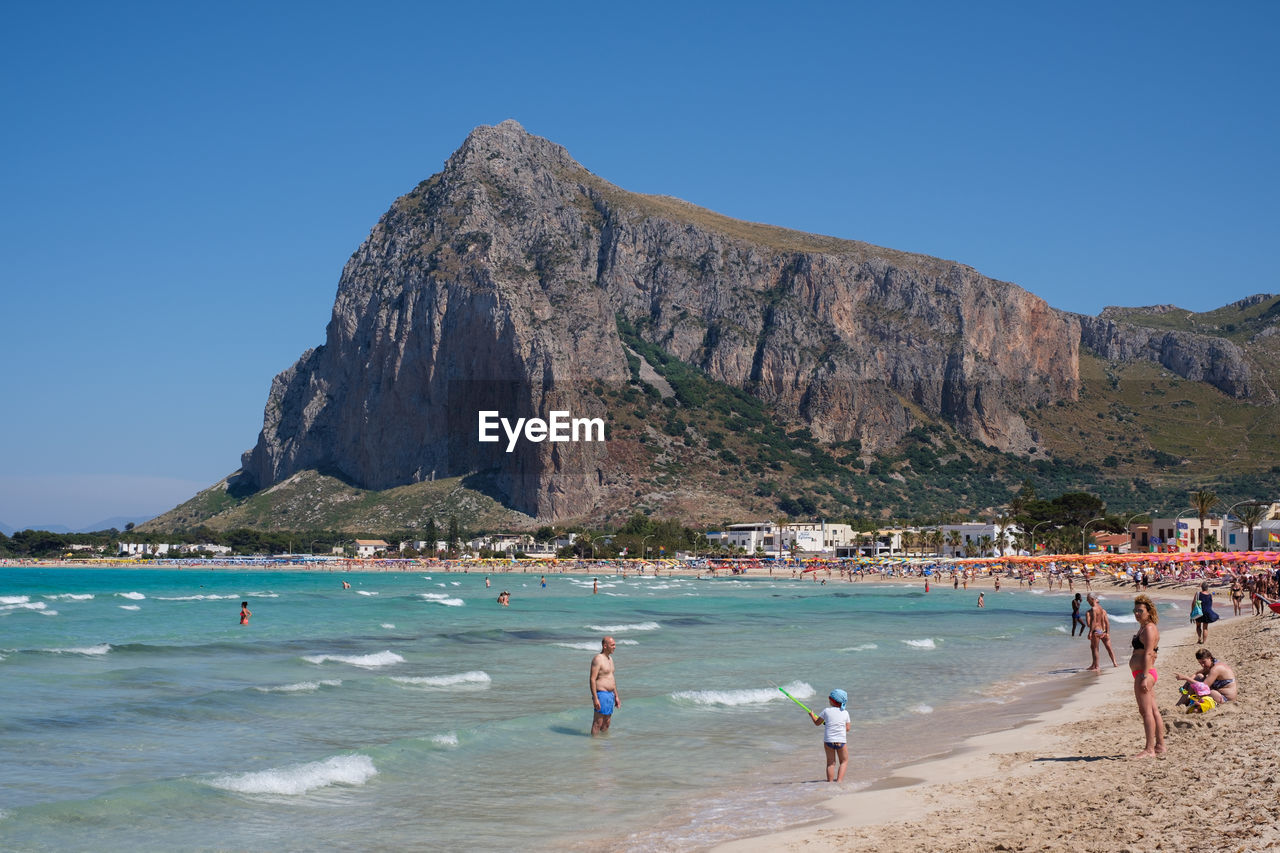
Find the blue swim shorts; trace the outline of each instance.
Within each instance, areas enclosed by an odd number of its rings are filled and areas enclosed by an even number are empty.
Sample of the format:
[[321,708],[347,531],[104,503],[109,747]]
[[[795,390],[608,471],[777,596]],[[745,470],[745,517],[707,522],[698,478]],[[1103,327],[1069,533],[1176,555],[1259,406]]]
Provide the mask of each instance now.
[[615,695],[613,691],[597,691],[600,708],[598,712],[602,715],[610,715],[614,712],[615,704]]

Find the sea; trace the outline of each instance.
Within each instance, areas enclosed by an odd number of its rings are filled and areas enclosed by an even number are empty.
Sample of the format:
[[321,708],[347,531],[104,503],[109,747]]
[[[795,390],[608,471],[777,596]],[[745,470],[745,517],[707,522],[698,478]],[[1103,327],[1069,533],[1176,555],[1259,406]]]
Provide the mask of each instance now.
[[[946,753],[969,735],[1013,725],[1088,678],[1088,643],[1069,635],[1071,594],[1007,582],[978,609],[976,590],[955,590],[949,581],[895,583],[757,574],[711,578],[557,574],[433,571],[371,573],[9,567],[0,571],[0,848],[13,851],[334,850],[695,850],[819,818],[835,787],[826,784],[821,731],[781,689],[818,711],[832,688],[846,689],[853,721],[845,792],[872,784],[905,763]],[[613,635],[620,705],[608,734],[592,739],[588,669],[604,635]],[[1132,621],[1130,598],[1118,591],[1103,599],[1118,634]],[[253,611],[248,625],[238,624],[241,601]]]

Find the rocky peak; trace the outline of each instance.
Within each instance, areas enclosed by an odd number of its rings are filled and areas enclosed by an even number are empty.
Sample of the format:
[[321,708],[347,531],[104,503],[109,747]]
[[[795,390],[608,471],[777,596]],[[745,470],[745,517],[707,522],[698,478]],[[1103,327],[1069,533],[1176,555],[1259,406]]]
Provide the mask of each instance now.
[[631,484],[616,459],[628,451],[624,441],[572,445],[524,442],[513,452],[477,441],[477,411],[497,410],[509,417],[545,417],[552,408],[584,417],[608,417],[595,387],[624,384],[630,372],[615,318],[623,318],[644,338],[717,380],[756,395],[785,423],[807,427],[822,442],[857,440],[868,450],[887,449],[923,418],[943,418],[971,437],[1006,451],[1030,453],[1038,444],[1019,414],[1020,409],[1077,396],[1080,323],[1012,284],[994,281],[961,264],[854,242],[733,220],[674,199],[630,194],[588,173],[563,148],[508,121],[473,131],[441,171],[395,202],[344,268],[325,345],[310,352],[273,382],[258,444],[243,460],[246,484],[264,488],[306,468],[334,474],[358,486],[381,489],[437,477],[479,472],[507,505],[543,519],[578,516],[607,494],[630,494]]

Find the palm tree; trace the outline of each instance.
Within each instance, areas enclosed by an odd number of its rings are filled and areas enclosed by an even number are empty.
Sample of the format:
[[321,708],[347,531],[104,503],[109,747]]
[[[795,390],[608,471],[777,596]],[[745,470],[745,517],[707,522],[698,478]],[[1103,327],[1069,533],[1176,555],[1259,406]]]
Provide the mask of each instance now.
[[999,549],[999,555],[1003,557],[1006,541],[1006,534],[1008,530],[1014,523],[1012,518],[1008,515],[1001,515],[994,520],[994,524],[997,534],[997,541]]
[[1248,528],[1248,550],[1252,551],[1254,547],[1253,533],[1255,528],[1264,518],[1267,512],[1267,507],[1259,503],[1244,504],[1238,515],[1241,523]]
[[934,527],[929,533],[930,544],[936,556],[941,556],[941,550],[943,542],[943,535],[941,529]]
[[979,556],[990,556],[990,553],[993,549],[993,538],[988,534],[983,534],[979,539],[978,545],[979,549]]
[[1204,530],[1205,520],[1219,500],[1218,496],[1210,490],[1203,489],[1191,494],[1191,503],[1199,518],[1199,550],[1204,550],[1205,536]]
[[953,556],[962,544],[962,538],[960,532],[957,530],[952,530],[947,533],[946,543],[952,550]]
[[778,557],[782,558],[785,539],[785,533],[789,525],[789,517],[784,515],[778,518],[775,523],[778,529],[778,536],[777,549]]

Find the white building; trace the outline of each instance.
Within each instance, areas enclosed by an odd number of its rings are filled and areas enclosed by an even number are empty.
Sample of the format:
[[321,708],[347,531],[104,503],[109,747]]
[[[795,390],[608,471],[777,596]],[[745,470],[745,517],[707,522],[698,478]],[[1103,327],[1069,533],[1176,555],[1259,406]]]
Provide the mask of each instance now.
[[[981,556],[1001,556],[1016,553],[1015,536],[1021,531],[1015,524],[1003,529],[1003,534],[994,523],[971,522],[958,524],[941,526],[943,554],[948,557]],[[981,553],[983,537],[989,537],[991,544],[988,553]],[[959,544],[953,546],[953,533],[958,534]]]
[[733,548],[743,548],[749,555],[760,551],[767,555],[798,553],[811,554],[834,554],[836,548],[845,546],[852,542],[855,534],[852,527],[846,524],[830,524],[823,522],[792,522],[783,526],[772,521],[730,525],[726,530],[708,534],[708,539],[715,544],[723,544]]
[[355,539],[355,545],[357,556],[361,558],[367,558],[372,557],[379,552],[385,553],[389,547],[389,543],[382,540],[371,540]]
[[124,542],[118,542],[118,554],[124,556],[140,556],[144,555],[161,556],[167,555],[173,546],[168,544],[126,543]]

